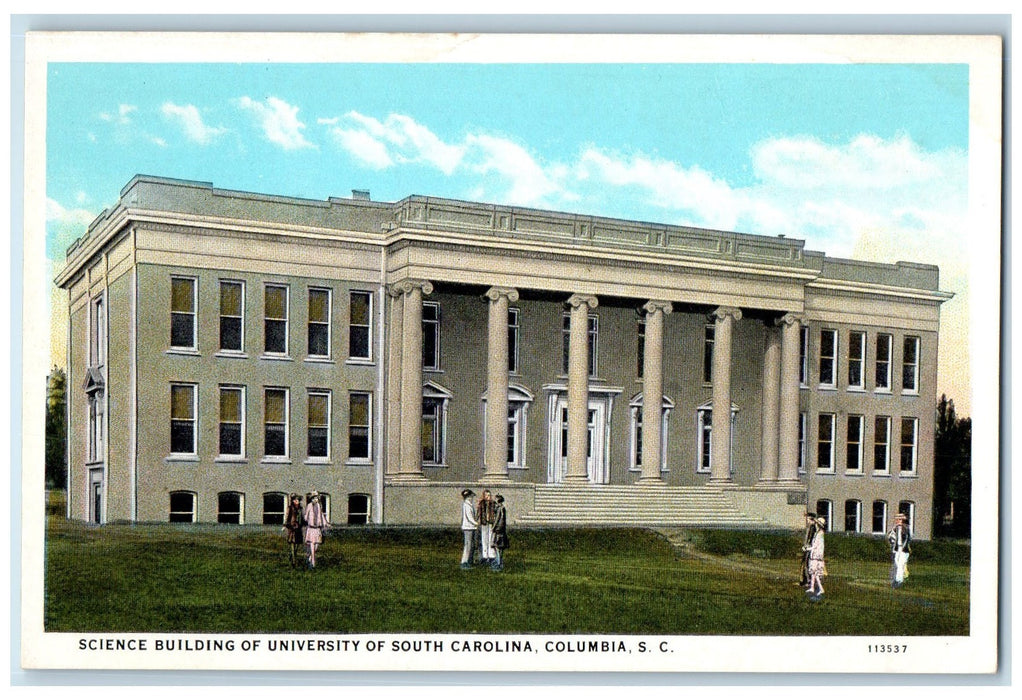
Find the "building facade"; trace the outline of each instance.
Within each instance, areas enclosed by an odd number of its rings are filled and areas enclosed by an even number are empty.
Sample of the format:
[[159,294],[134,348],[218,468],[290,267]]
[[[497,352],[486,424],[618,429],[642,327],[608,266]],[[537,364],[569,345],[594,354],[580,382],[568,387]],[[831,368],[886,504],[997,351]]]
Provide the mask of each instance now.
[[210,184],[137,176],[67,252],[67,263],[55,282],[68,293],[68,517],[98,522],[141,521],[279,523],[286,493],[319,490],[335,523],[454,524],[462,487],[499,489],[517,523],[663,523],[797,527],[806,508],[823,512],[833,531],[883,533],[898,510],[909,514],[916,537],[930,537],[939,307],[950,295],[939,290],[937,268],[913,263],[879,264],[829,258],[795,240],[415,196],[396,202],[372,202],[366,193],[320,201],[219,190]]

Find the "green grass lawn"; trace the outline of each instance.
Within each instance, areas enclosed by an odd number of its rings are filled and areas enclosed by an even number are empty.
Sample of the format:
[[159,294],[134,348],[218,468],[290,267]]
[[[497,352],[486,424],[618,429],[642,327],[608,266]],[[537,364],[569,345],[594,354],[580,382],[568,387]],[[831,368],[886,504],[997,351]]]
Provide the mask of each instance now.
[[460,570],[461,532],[448,529],[341,528],[331,531],[321,549],[317,570],[290,569],[281,532],[274,528],[241,528],[226,526],[109,525],[99,528],[50,517],[47,535],[45,624],[47,631],[248,632],[412,632],[817,635],[964,635],[968,633],[968,547],[965,543],[916,543],[905,588],[893,592],[887,585],[887,552],[882,541],[829,535],[826,599],[814,605],[794,583],[797,573],[798,534],[689,531],[672,534],[684,544],[676,548],[660,534],[643,530],[515,530],[504,571]]

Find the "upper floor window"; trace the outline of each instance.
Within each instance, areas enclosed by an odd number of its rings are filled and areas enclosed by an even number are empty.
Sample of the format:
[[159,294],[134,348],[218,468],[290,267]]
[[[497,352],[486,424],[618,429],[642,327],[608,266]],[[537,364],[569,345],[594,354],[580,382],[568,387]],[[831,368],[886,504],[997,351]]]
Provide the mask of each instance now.
[[889,473],[890,463],[891,421],[891,416],[875,416],[874,441],[874,463],[873,468],[875,473],[884,474]]
[[104,393],[102,388],[88,392],[89,425],[88,444],[88,462],[97,462],[105,459],[104,435],[105,429],[105,404]]
[[919,337],[908,336],[904,338],[903,355],[902,390],[907,393],[917,393],[919,389],[918,383],[919,361]]
[[287,389],[281,388],[267,388],[264,392],[264,453],[266,457],[287,457],[288,453],[289,393]]
[[834,457],[835,415],[822,413],[818,417],[818,431],[817,440],[818,444],[817,461],[817,471],[832,472],[834,469]]
[[708,384],[712,383],[713,354],[715,335],[715,326],[712,324],[707,324],[704,328],[703,357],[703,383]]
[[799,418],[798,435],[798,473],[802,474],[806,473],[806,452],[807,414],[801,411]]
[[803,325],[800,329],[800,347],[799,370],[799,380],[800,386],[804,387],[808,386],[809,366],[809,328]]
[[367,392],[350,392],[349,397],[348,459],[354,461],[369,462],[372,454],[371,433],[372,395]]
[[901,425],[901,448],[900,471],[903,473],[914,473],[916,468],[918,439],[918,419],[914,418],[902,418]]
[[831,388],[836,386],[836,371],[838,344],[837,330],[825,329],[821,331],[820,340],[819,383],[821,387],[827,387]]
[[271,285],[267,284],[264,290],[264,353],[286,355],[288,351],[288,328],[289,288],[284,285]]
[[[588,377],[596,377],[598,364],[598,316],[591,313],[588,317],[587,341],[588,345]],[[568,375],[569,370],[570,320],[570,314],[566,312],[563,316],[562,329],[562,374]]]
[[851,331],[849,335],[848,360],[848,388],[853,390],[858,389],[860,390],[864,388],[864,374],[863,370],[865,351],[866,333],[858,331]]
[[520,310],[516,308],[509,308],[508,313],[508,369],[509,373],[515,374],[520,371],[519,366],[520,324]]
[[848,415],[847,420],[846,461],[846,470],[850,472],[862,473],[862,467],[863,415]]
[[106,315],[103,295],[92,301],[90,316],[90,322],[91,332],[89,352],[90,366],[101,367],[105,365],[106,353]]
[[[713,419],[712,404],[709,402],[697,408],[697,473],[711,473],[713,464]],[[732,403],[730,420],[731,424],[731,443],[729,447],[729,474],[733,475],[734,467],[733,443],[735,432],[735,423],[737,415],[738,407]]]
[[330,442],[331,392],[327,390],[308,390],[308,413],[307,418],[308,440],[308,457],[312,460],[324,461],[330,458]]
[[195,384],[171,384],[171,453],[178,455],[196,455],[197,390]]
[[349,298],[349,359],[366,360],[372,360],[372,293],[363,291],[351,291]]
[[307,330],[308,348],[307,352],[310,357],[329,357],[331,350],[330,336],[331,324],[331,289],[311,288],[308,291],[308,326]]
[[244,387],[236,386],[220,386],[219,424],[219,456],[224,457],[242,457],[244,453],[244,411],[245,407],[244,394]]
[[244,348],[244,283],[239,281],[222,281],[220,283],[220,350],[225,351],[241,352]]
[[890,377],[891,358],[893,338],[890,334],[878,334],[876,344],[875,379],[875,388],[879,391],[890,391],[891,386]]
[[637,355],[636,376],[641,380],[644,376],[644,362],[645,340],[645,330],[646,326],[645,319],[641,318],[637,320]]
[[441,352],[441,324],[440,305],[436,302],[423,302],[422,308],[423,356],[423,370],[440,370]]
[[175,348],[197,350],[196,339],[196,333],[197,283],[195,278],[172,277],[171,282],[171,347]]

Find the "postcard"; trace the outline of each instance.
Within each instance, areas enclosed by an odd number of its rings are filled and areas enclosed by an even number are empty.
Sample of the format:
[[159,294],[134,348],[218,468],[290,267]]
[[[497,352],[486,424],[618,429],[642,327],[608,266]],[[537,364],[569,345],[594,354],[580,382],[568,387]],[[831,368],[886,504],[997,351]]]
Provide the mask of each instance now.
[[27,36],[26,67],[23,315],[21,664],[28,669],[188,670],[995,673],[997,656],[1002,44],[998,36],[42,33]]

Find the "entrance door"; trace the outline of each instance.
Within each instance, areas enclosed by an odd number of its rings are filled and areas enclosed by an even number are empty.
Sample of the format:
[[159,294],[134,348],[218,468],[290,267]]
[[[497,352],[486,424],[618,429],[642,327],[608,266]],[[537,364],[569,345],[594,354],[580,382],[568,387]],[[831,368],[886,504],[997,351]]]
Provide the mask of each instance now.
[[102,501],[103,497],[102,478],[102,470],[95,469],[90,471],[89,500],[89,519],[95,523],[102,523]]
[[[609,471],[606,461],[606,424],[607,406],[605,401],[591,398],[589,402],[587,440],[587,476],[590,483],[609,483]],[[555,406],[555,414],[556,420],[552,426],[552,447],[548,482],[553,483],[562,483],[567,473],[568,421],[567,398],[563,396],[557,399]]]

